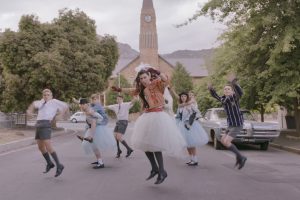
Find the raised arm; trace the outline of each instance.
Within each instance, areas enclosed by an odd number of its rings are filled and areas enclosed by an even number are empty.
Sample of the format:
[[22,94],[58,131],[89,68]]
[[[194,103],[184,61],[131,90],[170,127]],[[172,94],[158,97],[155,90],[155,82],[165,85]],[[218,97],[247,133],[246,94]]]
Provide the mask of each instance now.
[[242,88],[241,88],[237,82],[237,79],[234,79],[231,83],[235,93],[238,98],[241,98],[243,94]]
[[209,86],[208,89],[212,97],[213,97],[219,101],[221,102],[222,101],[220,96],[219,96],[215,90],[212,86]]
[[134,93],[136,90],[135,88],[121,88],[114,86],[112,86],[111,89],[115,92],[120,92],[130,94]]

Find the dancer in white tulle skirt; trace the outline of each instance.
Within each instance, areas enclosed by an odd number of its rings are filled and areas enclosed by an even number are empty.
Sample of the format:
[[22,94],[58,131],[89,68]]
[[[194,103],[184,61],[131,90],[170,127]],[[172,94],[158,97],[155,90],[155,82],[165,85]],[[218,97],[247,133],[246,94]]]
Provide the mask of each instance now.
[[[131,140],[134,148],[144,151],[151,164],[152,169],[149,176],[146,180],[149,180],[158,175],[155,185],[163,182],[167,176],[167,173],[164,168],[163,156],[162,152],[173,154],[177,154],[183,150],[186,144],[174,120],[165,112],[163,110],[165,100],[163,96],[165,88],[168,83],[167,76],[152,68],[146,69],[148,70],[143,69],[139,71],[136,79],[136,87],[135,91],[139,96],[143,103],[144,113],[136,120]],[[153,80],[151,80],[151,74],[157,77]]]
[[86,154],[94,154],[97,160],[96,162],[91,164],[96,164],[93,168],[95,169],[104,168],[104,164],[101,155],[100,151],[101,152],[109,150],[116,150],[116,142],[112,133],[108,129],[106,125],[102,125],[98,122],[104,118],[99,114],[100,113],[94,111],[88,104],[88,100],[86,99],[80,99],[79,103],[82,111],[84,112],[86,116],[87,128],[85,132],[84,137],[82,137],[78,135],[77,137],[82,140],[82,146]]
[[[196,152],[196,147],[200,147],[208,143],[208,138],[207,134],[203,128],[202,127],[198,120],[195,120],[195,117],[192,117],[197,114],[195,113],[200,113],[200,112],[196,106],[192,103],[189,104],[189,97],[188,93],[184,92],[182,92],[179,96],[179,106],[177,112],[176,119],[177,125],[186,141],[187,145],[187,150],[190,157],[190,161],[187,164],[190,166],[194,166],[198,165],[198,162]],[[191,124],[191,117],[193,121],[192,122]]]

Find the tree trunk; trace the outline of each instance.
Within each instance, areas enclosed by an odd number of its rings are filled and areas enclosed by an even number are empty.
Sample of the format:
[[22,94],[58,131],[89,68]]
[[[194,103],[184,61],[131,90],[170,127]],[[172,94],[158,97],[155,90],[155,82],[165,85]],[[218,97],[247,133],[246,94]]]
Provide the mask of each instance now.
[[265,110],[263,105],[261,103],[260,107],[261,121],[262,122],[264,122],[264,116]]
[[295,98],[294,105],[295,116],[296,130],[297,135],[300,137],[300,107],[299,109],[300,104],[297,98]]

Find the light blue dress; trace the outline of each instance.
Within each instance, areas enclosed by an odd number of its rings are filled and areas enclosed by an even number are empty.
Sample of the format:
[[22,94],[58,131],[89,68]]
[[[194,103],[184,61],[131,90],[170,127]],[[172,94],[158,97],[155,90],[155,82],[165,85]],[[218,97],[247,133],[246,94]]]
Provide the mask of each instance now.
[[89,128],[89,124],[91,124],[91,121],[96,119],[94,118],[96,117],[87,116],[87,128],[85,132],[84,137],[86,137],[92,135],[93,135],[93,142],[91,143],[87,141],[83,140],[82,145],[83,148],[86,154],[93,154],[94,152],[94,150],[99,150],[100,152],[107,151],[116,151],[116,141],[114,137],[113,132],[108,129],[107,125],[99,125],[98,122],[96,126],[95,133],[93,134],[90,133],[91,129]]
[[198,147],[202,146],[208,143],[208,138],[207,134],[203,128],[198,120],[195,120],[189,130],[185,127],[185,124],[188,124],[189,118],[193,113],[194,112],[199,112],[198,108],[193,104],[192,105],[188,105],[183,107],[178,108],[176,118],[176,123],[182,135],[186,141],[187,145],[186,148]]

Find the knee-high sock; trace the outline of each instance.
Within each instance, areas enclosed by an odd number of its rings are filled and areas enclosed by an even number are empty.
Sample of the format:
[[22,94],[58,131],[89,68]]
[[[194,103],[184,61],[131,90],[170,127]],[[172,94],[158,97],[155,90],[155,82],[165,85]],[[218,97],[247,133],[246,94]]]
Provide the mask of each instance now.
[[48,152],[45,153],[41,155],[45,156],[44,157],[48,165],[49,165],[53,164],[51,160]]
[[126,147],[127,151],[130,150],[132,150],[128,145],[125,140],[121,141],[121,143]]
[[118,152],[120,152],[121,151],[119,142],[116,138]]
[[234,144],[230,144],[232,145],[228,147],[228,150],[232,151],[236,156],[238,160],[239,159],[243,158],[243,157],[237,148]]
[[165,172],[164,168],[163,157],[162,152],[155,152],[154,154],[157,161],[158,162],[159,170],[160,173],[164,173]]
[[52,152],[54,153],[51,153],[51,155],[55,162],[58,168],[59,165],[60,167],[60,163],[57,155],[56,152]]
[[152,152],[145,152],[146,155],[149,160],[153,171],[158,171],[158,167],[156,163],[154,153]]

